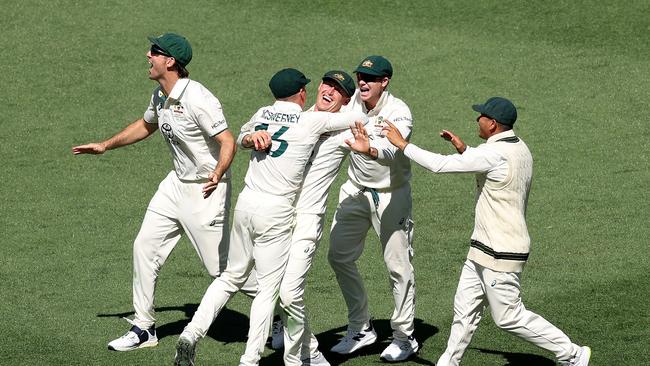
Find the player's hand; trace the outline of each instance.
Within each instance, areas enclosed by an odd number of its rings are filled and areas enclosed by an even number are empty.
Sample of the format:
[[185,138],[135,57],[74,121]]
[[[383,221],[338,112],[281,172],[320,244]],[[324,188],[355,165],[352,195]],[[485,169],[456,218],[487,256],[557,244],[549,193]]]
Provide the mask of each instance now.
[[213,192],[216,188],[218,184],[220,181],[220,177],[219,177],[213,172],[211,172],[208,177],[208,182],[204,185],[202,190],[203,196],[204,199],[209,197]]
[[346,139],[345,142],[350,148],[352,150],[360,153],[369,154],[370,148],[369,140],[367,132],[362,122],[356,121],[354,126],[350,127],[354,139]]
[[451,142],[451,144],[455,147],[458,152],[458,153],[462,154],[466,149],[466,145],[458,136],[447,130],[443,130],[440,134],[440,136],[446,140]]
[[405,140],[396,126],[388,120],[383,121],[388,125],[382,128],[382,134],[395,146],[402,150],[408,145],[408,141]]
[[252,143],[255,150],[260,151],[264,151],[270,148],[272,141],[270,134],[264,130],[255,131],[250,137]]
[[91,143],[89,144],[88,144],[76,146],[72,148],[72,152],[74,155],[83,154],[103,154],[106,150],[106,146],[102,143]]

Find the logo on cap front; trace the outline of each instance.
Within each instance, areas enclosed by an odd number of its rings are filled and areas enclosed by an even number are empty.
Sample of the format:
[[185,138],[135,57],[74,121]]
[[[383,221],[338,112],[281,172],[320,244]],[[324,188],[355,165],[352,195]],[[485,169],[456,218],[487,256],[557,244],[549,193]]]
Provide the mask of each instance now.
[[361,65],[361,66],[369,68],[372,68],[373,64],[374,63],[370,60],[365,60]]
[[342,74],[338,73],[337,73],[333,75],[332,74],[333,78],[334,78],[340,81],[346,80],[345,79],[345,78]]

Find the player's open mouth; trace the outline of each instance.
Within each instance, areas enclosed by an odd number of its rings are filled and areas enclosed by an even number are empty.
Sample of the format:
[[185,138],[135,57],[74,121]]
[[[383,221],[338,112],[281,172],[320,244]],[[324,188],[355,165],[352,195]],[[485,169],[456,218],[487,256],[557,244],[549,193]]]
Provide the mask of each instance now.
[[363,93],[363,92],[367,92],[370,91],[370,88],[366,87],[361,87],[360,86],[359,91]]
[[328,96],[324,96],[321,98],[325,101],[329,103],[332,102],[332,98],[331,98]]

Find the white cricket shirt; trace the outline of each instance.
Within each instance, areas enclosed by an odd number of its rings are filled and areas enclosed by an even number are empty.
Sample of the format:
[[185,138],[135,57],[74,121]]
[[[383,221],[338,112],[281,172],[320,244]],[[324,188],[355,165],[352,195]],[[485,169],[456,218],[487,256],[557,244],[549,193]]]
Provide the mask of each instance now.
[[399,130],[404,137],[409,141],[412,129],[412,117],[410,109],[403,101],[391,95],[388,91],[384,91],[374,109],[368,111],[361,99],[357,88],[350,104],[344,106],[345,110],[354,110],[366,113],[368,117],[373,117],[374,124],[366,129],[373,132],[369,134],[371,147],[377,148],[378,157],[375,161],[367,155],[353,152],[350,156],[350,163],[348,171],[349,179],[354,183],[361,186],[377,189],[392,189],[402,186],[410,180],[411,176],[410,160],[404,156],[403,152],[391,144],[381,133],[382,128],[386,126],[385,119],[391,121]]
[[364,122],[368,120],[362,112],[337,113],[302,111],[300,106],[292,102],[276,101],[273,105],[260,108],[251,119],[242,127],[238,142],[240,146],[244,136],[249,134],[253,131],[262,129],[267,130],[272,137],[272,145],[268,151],[252,151],[248,170],[245,179],[245,186],[252,190],[285,197],[293,201],[297,192],[301,185],[305,168],[313,149],[321,134],[328,132],[347,129],[357,120]]
[[[159,129],[172,154],[176,174],[181,181],[199,181],[206,180],[208,176],[216,167],[219,157],[220,146],[212,137],[227,129],[227,125],[220,102],[210,91],[198,82],[188,79],[180,79],[175,84],[169,96],[165,96],[159,85],[153,92],[149,106],[144,115],[145,122],[159,124]],[[222,179],[230,179],[230,169],[224,173]]]

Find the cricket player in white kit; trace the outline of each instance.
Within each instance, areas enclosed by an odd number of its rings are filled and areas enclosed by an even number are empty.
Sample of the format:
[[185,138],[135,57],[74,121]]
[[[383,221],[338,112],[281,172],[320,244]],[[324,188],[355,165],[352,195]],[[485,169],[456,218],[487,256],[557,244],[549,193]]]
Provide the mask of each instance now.
[[492,97],[483,104],[472,106],[480,114],[477,119],[479,136],[487,141],[475,148],[468,147],[454,133],[444,130],[440,135],[451,142],[460,154],[445,156],[423,150],[403,139],[397,128],[389,123],[385,130],[388,139],[400,149],[406,156],[434,173],[475,173],[477,182],[475,224],[468,255],[463,267],[454,301],[454,317],[447,347],[437,362],[437,366],[459,366],[465,350],[469,344],[485,309],[489,306],[493,320],[498,327],[553,353],[562,365],[587,366],[591,355],[589,347],[576,345],[559,329],[540,316],[526,309],[521,298],[520,281],[523,268],[529,256],[530,242],[525,216],[532,175],[533,160],[528,147],[512,130],[517,117],[516,107],[508,100],[500,97]]
[[337,279],[347,306],[349,323],[346,335],[332,349],[333,353],[350,354],[365,346],[376,343],[377,335],[372,325],[368,307],[368,297],[355,262],[363,252],[365,238],[370,227],[374,228],[380,240],[395,306],[391,319],[394,340],[381,354],[382,359],[393,362],[405,360],[417,352],[419,345],[413,336],[415,305],[415,280],[412,259],[413,220],[411,214],[412,203],[410,183],[411,169],[409,160],[379,133],[385,125],[382,121],[386,119],[392,120],[408,140],[412,129],[412,115],[407,105],[386,90],[393,72],[391,63],[382,56],[369,56],[355,69],[359,89],[346,109],[361,111],[375,118],[374,137],[369,147],[361,148],[353,143],[348,174],[348,181],[341,186],[338,205],[331,228],[328,258]]
[[212,322],[229,299],[244,284],[254,266],[259,290],[252,303],[250,315],[250,325],[245,353],[240,359],[240,365],[257,365],[269,332],[272,313],[278,298],[280,284],[288,261],[295,210],[294,201],[303,179],[303,172],[315,144],[322,133],[344,129],[358,120],[366,120],[365,114],[358,112],[341,113],[313,112],[302,112],[306,97],[305,85],[310,81],[296,69],[284,69],[272,76],[269,86],[277,101],[273,105],[261,108],[242,129],[238,142],[244,147],[254,147],[245,179],[245,186],[239,196],[235,210],[227,269],[209,287],[192,319],[180,336],[174,364],[184,366],[194,364],[196,342],[206,334]]
[[187,235],[210,275],[216,277],[225,269],[229,238],[228,227],[231,188],[229,168],[236,150],[234,137],[227,129],[227,124],[219,100],[201,84],[187,78],[189,74],[185,67],[192,59],[192,50],[188,41],[181,36],[170,32],[157,37],[149,37],[151,48],[147,55],[150,66],[149,78],[158,82],[159,86],[153,92],[150,103],[142,118],[134,122],[122,131],[106,141],[73,147],[73,154],[101,154],[106,151],[137,142],[149,136],[159,129],[172,154],[174,169],[160,184],[148,207],[133,248],[133,304],[135,311],[134,321],[127,319],[133,326],[125,335],[109,343],[108,348],[117,351],[125,351],[157,345],[154,311],[154,291],[159,271],[184,231]]
[[[295,221],[288,264],[280,288],[281,304],[287,315],[284,337],[284,357],[286,365],[299,364],[301,358],[304,365],[317,366],[329,366],[330,364],[318,350],[318,342],[310,330],[304,302],[304,295],[307,275],[313,262],[322,234],[329,190],[340,168],[343,159],[350,153],[344,141],[352,137],[350,129],[340,131],[328,132],[321,135],[313,150],[304,173],[304,180],[295,203],[296,208]],[[348,104],[355,90],[355,85],[351,76],[342,70],[333,70],[325,73],[319,86],[315,105],[309,110],[316,111],[339,112],[342,106]]]

